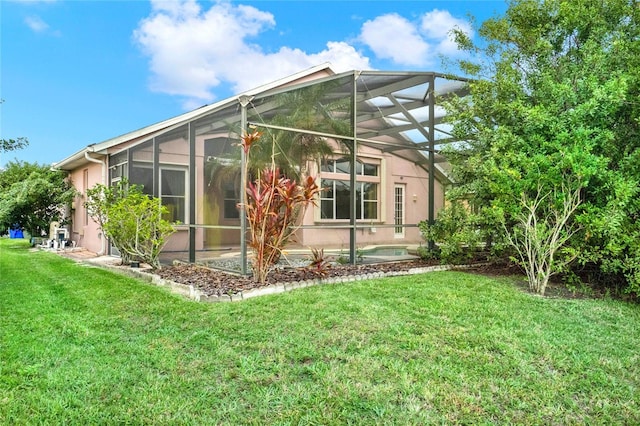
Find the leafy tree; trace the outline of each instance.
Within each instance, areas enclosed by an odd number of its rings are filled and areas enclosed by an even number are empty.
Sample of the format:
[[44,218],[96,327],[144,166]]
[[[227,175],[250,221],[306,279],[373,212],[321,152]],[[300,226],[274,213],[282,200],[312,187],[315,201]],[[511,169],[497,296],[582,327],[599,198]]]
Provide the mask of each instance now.
[[134,185],[130,185],[125,181],[120,181],[117,186],[110,187],[99,184],[88,190],[86,206],[90,215],[100,226],[105,235],[120,252],[124,263],[128,263],[133,260],[143,261],[154,267],[159,267],[159,255],[168,238],[174,231],[172,225],[162,217],[168,213],[167,208],[163,206],[158,198],[150,197],[143,193],[141,187]]
[[[351,134],[350,121],[345,118],[349,100],[326,100],[327,95],[336,83],[327,82],[279,94],[274,101],[279,106],[278,113],[266,120],[270,125],[341,135]],[[261,143],[254,146],[248,164],[247,171],[250,176],[257,177],[261,171],[275,164],[284,176],[300,181],[306,172],[305,167],[309,161],[320,161],[333,153],[335,149],[322,137],[317,135],[276,129],[266,129],[262,134]],[[235,182],[236,191],[240,191],[240,150],[233,150],[226,158],[210,161],[204,166],[209,186],[221,193],[223,184]],[[350,150],[347,141],[338,140],[344,150]],[[231,133],[243,134],[241,130],[231,127]]]
[[61,221],[63,216],[63,207],[69,204],[73,199],[76,193],[72,186],[67,180],[65,174],[58,171],[52,171],[49,166],[18,161],[8,163],[4,170],[0,172],[0,226],[4,229],[16,225],[25,229],[33,236],[39,235],[43,232],[48,232],[49,224],[53,221]]
[[[15,139],[0,139],[0,153],[12,151],[24,148],[29,144],[28,139],[24,137],[19,137]],[[4,103],[4,99],[0,99],[0,104]]]
[[[584,0],[579,2],[564,0],[511,0],[505,15],[486,20],[477,31],[483,40],[477,46],[461,31],[454,32],[459,45],[468,51],[470,57],[458,65],[476,79],[470,84],[470,97],[450,100],[447,105],[456,136],[467,142],[448,152],[453,168],[453,177],[459,186],[449,195],[453,198],[465,198],[480,211],[496,210],[503,214],[507,231],[511,230],[531,205],[521,200],[535,200],[546,194],[557,194],[558,198],[547,203],[561,212],[562,202],[580,187],[580,204],[559,232],[566,237],[565,248],[583,264],[595,264],[604,272],[624,274],[627,291],[638,293],[640,289],[640,117],[640,30],[639,26],[640,10],[634,0]],[[535,210],[535,216],[541,220],[549,211]],[[580,226],[580,232],[574,232],[573,224]]]
[[23,137],[19,137],[16,139],[0,139],[0,152],[6,152],[20,149],[25,147],[29,144],[27,138]]

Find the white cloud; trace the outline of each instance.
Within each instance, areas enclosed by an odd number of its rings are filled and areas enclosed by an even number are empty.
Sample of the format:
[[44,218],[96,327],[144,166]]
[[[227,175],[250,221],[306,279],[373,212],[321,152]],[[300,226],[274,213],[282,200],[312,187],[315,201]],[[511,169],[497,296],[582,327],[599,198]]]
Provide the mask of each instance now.
[[39,33],[45,32],[49,29],[49,25],[38,16],[27,16],[24,21],[27,26],[33,31]]
[[413,22],[396,14],[382,15],[364,23],[362,27],[359,39],[371,49],[378,57],[390,59],[401,66],[429,66],[436,62],[439,54],[451,56],[458,54],[458,49],[450,33],[452,29],[459,28],[471,35],[472,31],[470,24],[466,21],[452,16],[449,12],[436,9],[423,15],[419,22]]
[[430,47],[426,41],[419,35],[416,25],[404,18],[396,14],[387,14],[365,22],[362,27],[360,35],[360,40],[370,48],[379,58],[390,59],[395,62],[402,65],[418,66],[423,64],[430,51]]
[[459,52],[457,46],[451,33],[452,29],[458,29],[473,37],[473,30],[469,22],[452,16],[448,11],[436,9],[423,15],[420,30],[428,38],[437,43],[436,49],[438,53],[445,55],[457,55]]
[[370,68],[368,59],[347,43],[341,42],[328,42],[325,49],[316,53],[308,53],[299,49],[284,47],[275,52],[265,53],[259,45],[250,42],[251,38],[276,26],[273,14],[261,11],[251,6],[237,5],[224,1],[215,3],[207,10],[203,10],[194,0],[184,0],[177,2],[152,1],[152,14],[141,21],[133,36],[145,54],[149,56],[152,75],[151,86],[152,90],[186,97],[185,108],[215,100],[214,88],[223,83],[228,84],[237,92],[263,84],[330,60],[337,71]]

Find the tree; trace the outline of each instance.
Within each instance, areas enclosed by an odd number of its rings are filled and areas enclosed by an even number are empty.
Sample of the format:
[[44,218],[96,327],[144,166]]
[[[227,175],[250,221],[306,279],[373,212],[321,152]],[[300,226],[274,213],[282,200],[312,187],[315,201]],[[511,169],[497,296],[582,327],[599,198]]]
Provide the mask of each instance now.
[[21,149],[27,146],[28,142],[27,138],[23,137],[19,137],[16,139],[0,139],[0,152],[6,152]]
[[[0,139],[0,153],[12,151],[24,148],[29,144],[28,139],[24,137],[19,137],[15,139]],[[4,103],[4,99],[0,99],[0,104]]]
[[[457,137],[467,142],[448,151],[458,188],[450,194],[453,198],[466,198],[479,210],[497,209],[504,214],[507,233],[531,212],[531,201],[548,193],[559,194],[560,199],[570,199],[575,187],[569,187],[568,181],[580,188],[580,204],[564,224],[577,223],[581,228],[580,232],[563,231],[571,234],[565,244],[577,251],[578,264],[595,264],[604,272],[624,274],[627,291],[638,293],[640,289],[640,147],[640,105],[637,101],[640,90],[640,9],[633,0],[586,0],[578,2],[563,0],[513,0],[504,16],[486,20],[477,31],[483,40],[476,46],[462,31],[455,31],[456,40],[470,55],[458,65],[476,79],[470,85],[470,97],[448,101],[447,108]],[[534,218],[542,221],[547,213],[534,209]]]
[[565,244],[579,229],[578,225],[571,221],[574,213],[581,203],[579,187],[572,189],[563,187],[556,192],[542,193],[540,186],[532,199],[526,193],[522,195],[521,205],[524,209],[516,215],[514,229],[504,229],[508,241],[517,253],[517,262],[525,270],[529,284],[530,289],[543,296],[551,276],[564,270],[567,265],[574,260],[577,253],[573,250],[567,250]]
[[[265,121],[275,126],[341,135],[351,134],[350,121],[344,117],[348,116],[349,100],[327,100],[328,95],[336,82],[327,82],[276,95],[275,101],[279,107],[278,113]],[[318,162],[334,153],[334,148],[321,136],[288,130],[266,129],[261,135],[261,143],[253,146],[252,155],[248,158],[247,171],[250,176],[257,177],[260,172],[275,163],[283,175],[300,182],[306,172],[305,167],[311,161]],[[233,182],[239,196],[241,167],[240,150],[233,150],[224,157],[208,161],[205,166],[205,171],[209,186],[221,193],[225,184]],[[242,130],[231,126],[230,134],[242,135]],[[341,147],[348,151],[349,147],[345,141],[339,140]]]
[[130,185],[125,181],[120,181],[117,186],[110,187],[99,184],[87,191],[87,200],[85,204],[91,217],[99,224],[105,235],[120,252],[124,264],[128,263],[133,260],[143,261],[154,267],[160,267],[159,260],[160,253],[168,238],[174,231],[172,225],[162,217],[168,213],[167,208],[161,204],[161,200],[144,194],[138,185]]
[[63,207],[69,204],[75,196],[76,192],[67,180],[64,173],[57,171],[52,171],[49,166],[18,161],[8,163],[4,170],[0,172],[0,226],[4,229],[14,226],[24,228],[33,236],[37,236],[44,232],[48,232],[50,223],[54,221],[61,221],[63,217]]

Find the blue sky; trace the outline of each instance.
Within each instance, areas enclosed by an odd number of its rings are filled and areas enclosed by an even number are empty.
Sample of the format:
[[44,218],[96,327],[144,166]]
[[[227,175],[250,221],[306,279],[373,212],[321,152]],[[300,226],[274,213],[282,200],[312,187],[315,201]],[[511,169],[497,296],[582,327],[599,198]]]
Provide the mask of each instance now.
[[0,0],[0,99],[0,136],[5,139],[27,137],[31,144],[25,149],[0,155],[0,167],[13,159],[49,164],[63,159],[90,144],[102,141],[177,115],[200,106],[226,98],[236,93],[325,62],[331,62],[336,71],[358,69],[443,71],[440,55],[455,57],[458,53],[446,33],[455,25],[476,36],[468,18],[471,14],[479,23],[506,10],[506,1],[196,1],[110,1]]

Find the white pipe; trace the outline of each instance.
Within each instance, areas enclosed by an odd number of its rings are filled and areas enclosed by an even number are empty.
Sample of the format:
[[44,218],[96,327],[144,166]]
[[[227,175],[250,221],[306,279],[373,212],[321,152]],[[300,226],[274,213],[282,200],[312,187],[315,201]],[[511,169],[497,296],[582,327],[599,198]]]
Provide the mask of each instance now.
[[[98,159],[94,158],[89,155],[90,151],[88,149],[84,154],[86,160],[94,163],[101,164],[102,185],[107,185],[106,180],[106,163],[105,159]],[[106,254],[106,238],[103,231],[101,241],[101,250],[96,254],[101,255]]]

